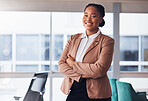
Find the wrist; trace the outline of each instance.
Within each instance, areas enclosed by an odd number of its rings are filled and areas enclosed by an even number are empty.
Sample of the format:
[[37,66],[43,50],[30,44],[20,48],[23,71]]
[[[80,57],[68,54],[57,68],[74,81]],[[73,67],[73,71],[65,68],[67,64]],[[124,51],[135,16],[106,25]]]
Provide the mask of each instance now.
[[75,60],[72,64],[72,66],[75,64]]

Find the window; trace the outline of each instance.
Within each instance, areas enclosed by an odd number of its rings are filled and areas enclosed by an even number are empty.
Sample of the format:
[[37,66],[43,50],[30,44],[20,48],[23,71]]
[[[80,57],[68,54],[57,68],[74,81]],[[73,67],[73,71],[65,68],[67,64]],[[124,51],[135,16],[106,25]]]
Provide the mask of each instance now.
[[38,35],[17,35],[16,38],[16,60],[19,61],[35,61],[39,60],[39,39]]
[[[45,101],[49,101],[51,94],[53,101],[59,100],[59,97],[57,97],[57,93],[63,101],[66,97],[60,90],[60,88],[63,78],[58,72],[58,61],[65,46],[67,42],[71,35],[84,32],[86,30],[83,28],[82,21],[83,13],[79,12],[0,12],[0,17],[1,15],[0,22],[0,46],[1,44],[0,51],[0,72],[19,72],[23,73],[27,72],[50,71],[56,72],[58,75],[53,75],[49,78],[50,82],[48,80],[45,97]],[[121,13],[120,16],[120,71],[129,71],[148,72],[148,51],[147,53],[148,48],[147,43],[148,37],[147,33],[146,26],[142,27],[142,24],[147,21],[148,16],[147,14]],[[104,17],[106,23],[104,27],[100,28],[103,34],[109,35],[109,36],[113,37],[113,13],[106,13],[105,18]],[[2,95],[0,95],[0,98],[9,95],[17,94],[21,91],[9,88],[7,89],[9,82],[7,81],[11,80],[14,82],[20,81],[22,79],[13,78],[8,78],[9,80],[5,79],[0,79],[6,84],[0,87],[6,92],[2,92]],[[30,79],[25,78],[23,82],[29,82]],[[11,94],[7,92],[7,90],[11,90]],[[9,99],[3,99],[3,101],[7,101]],[[109,70],[112,71],[112,65]],[[24,92],[28,89],[26,88],[23,92]],[[18,86],[18,89],[21,87],[22,86]],[[11,85],[13,87],[15,83]],[[61,78],[56,78],[59,76]],[[139,18],[141,19],[139,22]],[[14,80],[17,79],[18,81]]]
[[[31,72],[46,71],[50,71],[50,19],[50,13],[48,12],[0,12],[0,47],[0,72],[16,72],[14,75],[18,72],[23,72],[19,74],[21,74],[25,72]],[[1,78],[0,81],[0,98],[4,101],[12,101],[14,96],[16,95],[24,97],[27,91],[31,78],[23,77],[25,78]],[[49,85],[49,81],[48,79],[46,86],[45,101],[49,101],[49,90],[50,92]],[[21,88],[23,87],[24,89]]]
[[142,36],[142,39],[141,48],[142,46],[141,50],[142,48],[141,52],[142,50],[141,55],[141,60],[144,61],[148,61],[148,44],[147,46],[148,42],[148,36]]
[[138,45],[139,45],[138,42],[138,37],[136,36],[121,36],[120,39],[120,60],[123,61],[138,61],[138,50],[139,52]]
[[144,23],[148,21],[148,14],[129,13],[128,13],[121,13],[120,16],[120,70],[123,71],[140,71],[138,72],[144,71],[144,72],[148,71],[147,53],[147,36],[148,32],[146,27],[148,24],[146,23]]
[[11,61],[12,59],[12,35],[0,35],[0,47],[1,45],[0,50],[0,61]]
[[[0,28],[1,26],[0,35],[0,43],[2,47],[0,49],[0,63],[1,61],[0,70],[2,72],[23,72],[21,73],[27,72],[50,71],[58,72],[58,61],[65,46],[67,42],[71,35],[79,33],[83,33],[85,30],[83,27],[82,21],[83,13],[81,12],[27,12],[0,12],[0,17],[1,15],[0,22]],[[52,95],[53,101],[59,100],[59,97],[57,97],[57,93],[60,98],[64,100],[67,97],[60,91],[60,87],[63,79],[62,77],[64,76],[59,76],[62,78],[59,78],[53,77],[51,84],[53,85],[53,89],[49,88],[47,89],[46,87],[45,101],[49,101],[50,97],[48,96]],[[100,28],[102,32],[103,33],[108,35],[112,37],[113,35],[113,14],[111,13],[106,13],[105,20],[107,22],[103,28]],[[19,94],[19,90],[22,84],[20,82],[18,86],[18,89],[14,88],[14,90],[12,90],[12,95],[7,92],[2,95],[9,95],[12,97],[15,95]],[[18,82],[22,80],[20,79],[13,79],[9,78],[8,82],[6,84],[4,89],[5,91],[7,87],[7,85],[10,81],[14,84],[11,84],[12,88],[14,86],[15,82]],[[29,82],[30,79],[25,78],[23,82]],[[22,92],[26,92],[27,88],[26,88]],[[52,94],[48,93],[50,89]],[[6,97],[3,101],[7,101]],[[48,83],[48,87],[50,87],[49,82]],[[4,96],[0,96],[0,98],[2,97]],[[4,80],[6,79],[1,79]]]
[[[147,46],[148,40],[148,36],[143,35],[142,38],[141,42],[142,40],[141,45],[142,48],[141,49],[141,60],[147,63],[148,61],[148,44]],[[141,68],[141,71],[148,71],[148,64],[143,65],[145,64],[143,64]]]
[[131,65],[124,65],[126,66],[122,65],[120,67],[120,71],[138,71],[138,66],[136,65],[137,66]]
[[40,49],[41,59],[43,61],[49,61],[50,59],[50,35],[46,34],[42,34],[39,38],[41,38],[41,43],[40,41],[41,45],[40,47],[42,48],[40,48],[41,50]]
[[[1,15],[0,22],[1,22],[0,25],[1,28],[0,33],[0,42],[1,46],[0,51],[0,62],[1,60],[0,71],[3,72],[33,72],[45,70],[43,71],[49,71],[49,67],[50,63],[49,58],[50,60],[50,48],[50,13],[48,12],[0,12],[0,17]],[[1,62],[4,61],[6,62]]]

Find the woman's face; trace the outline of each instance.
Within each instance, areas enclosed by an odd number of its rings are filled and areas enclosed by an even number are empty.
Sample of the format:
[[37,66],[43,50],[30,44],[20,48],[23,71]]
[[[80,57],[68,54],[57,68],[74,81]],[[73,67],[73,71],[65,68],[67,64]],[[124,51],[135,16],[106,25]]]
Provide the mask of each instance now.
[[86,29],[86,31],[95,32],[98,30],[99,23],[101,23],[103,18],[100,16],[100,14],[96,8],[92,6],[89,6],[89,8],[88,6],[84,12],[83,21],[83,25]]

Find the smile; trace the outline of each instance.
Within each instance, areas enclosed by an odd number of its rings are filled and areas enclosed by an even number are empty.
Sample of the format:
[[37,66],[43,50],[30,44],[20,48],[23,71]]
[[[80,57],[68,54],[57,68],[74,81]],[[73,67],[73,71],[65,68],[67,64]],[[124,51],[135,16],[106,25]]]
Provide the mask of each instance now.
[[86,23],[84,24],[90,25],[94,24],[92,23]]

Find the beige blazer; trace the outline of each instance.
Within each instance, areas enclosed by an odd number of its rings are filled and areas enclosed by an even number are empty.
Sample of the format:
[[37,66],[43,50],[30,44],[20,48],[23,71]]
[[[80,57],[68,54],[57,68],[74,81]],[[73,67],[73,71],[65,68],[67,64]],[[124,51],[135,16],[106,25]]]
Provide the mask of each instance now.
[[101,33],[96,37],[90,46],[87,50],[83,58],[83,62],[75,62],[73,66],[72,67],[67,65],[66,62],[67,56],[70,54],[75,60],[76,56],[77,50],[79,46],[81,39],[81,37],[82,33],[80,34],[76,34],[71,36],[66,45],[60,58],[58,63],[59,65],[59,72],[65,75],[65,77],[62,84],[61,89],[63,93],[68,94],[71,87],[75,79],[78,83],[82,75],[89,77],[91,78],[89,79],[87,79],[86,82],[87,91],[89,98],[95,99],[102,98],[106,98],[111,97],[112,93],[111,94],[111,89],[108,77],[107,76],[107,72],[111,64],[112,60],[113,53],[114,47],[114,39]]

